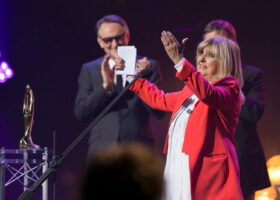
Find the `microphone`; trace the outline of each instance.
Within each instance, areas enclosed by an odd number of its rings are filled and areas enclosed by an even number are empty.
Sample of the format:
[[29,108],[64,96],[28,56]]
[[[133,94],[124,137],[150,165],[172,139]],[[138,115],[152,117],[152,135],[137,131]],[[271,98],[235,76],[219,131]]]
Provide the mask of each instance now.
[[136,75],[129,75],[126,77],[126,81],[130,83],[129,86],[131,86],[137,79],[142,78],[148,78],[152,75],[153,71],[150,69],[145,69],[143,70]]
[[153,73],[151,69],[145,69],[141,71],[137,76],[139,76],[141,78],[149,78],[152,74]]

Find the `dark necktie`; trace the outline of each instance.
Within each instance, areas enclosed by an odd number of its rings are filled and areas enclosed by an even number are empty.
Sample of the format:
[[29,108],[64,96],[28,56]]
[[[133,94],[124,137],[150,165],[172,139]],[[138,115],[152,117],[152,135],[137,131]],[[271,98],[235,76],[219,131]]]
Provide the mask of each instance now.
[[123,82],[122,75],[117,75],[117,83],[116,84],[117,88],[117,92],[120,92],[123,88]]

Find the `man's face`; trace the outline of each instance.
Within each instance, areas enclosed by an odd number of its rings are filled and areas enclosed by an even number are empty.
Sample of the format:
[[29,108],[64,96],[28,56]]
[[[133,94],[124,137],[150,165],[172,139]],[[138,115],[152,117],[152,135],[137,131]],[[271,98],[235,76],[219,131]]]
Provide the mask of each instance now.
[[97,40],[101,48],[104,49],[105,53],[109,55],[111,56],[109,57],[115,57],[116,54],[117,56],[117,50],[118,46],[127,46],[130,38],[128,30],[126,29],[118,23],[112,22],[105,22],[103,23],[102,23],[99,29]]
[[222,31],[218,32],[216,31],[213,31],[209,32],[205,34],[204,35],[204,40],[206,40],[213,37],[221,37],[228,38],[226,34],[225,35]]

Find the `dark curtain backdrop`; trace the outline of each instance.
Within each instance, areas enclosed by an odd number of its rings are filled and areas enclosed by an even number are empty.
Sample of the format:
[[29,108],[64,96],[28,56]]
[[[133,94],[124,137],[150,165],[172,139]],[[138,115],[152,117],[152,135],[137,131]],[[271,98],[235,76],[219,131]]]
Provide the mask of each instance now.
[[[80,133],[88,124],[77,121],[73,113],[74,101],[77,89],[77,79],[82,63],[87,62],[104,54],[96,42],[96,36],[94,32],[94,23],[104,15],[115,13],[123,17],[127,20],[131,33],[131,44],[136,46],[139,54],[154,58],[160,62],[164,83],[164,88],[167,92],[180,89],[180,83],[174,76],[175,71],[161,44],[160,35],[162,30],[171,30],[180,41],[184,37],[190,37],[184,54],[193,64],[197,44],[201,39],[203,27],[211,20],[220,18],[231,21],[236,28],[239,42],[241,49],[243,62],[260,67],[265,73],[266,105],[265,113],[258,125],[259,134],[265,151],[266,159],[280,153],[279,145],[280,137],[278,125],[280,121],[279,94],[279,63],[280,29],[278,25],[280,16],[277,4],[267,3],[270,1],[251,2],[247,0],[223,1],[134,0],[51,0],[44,1],[33,0],[0,0],[0,49],[2,53],[2,58],[9,62],[15,73],[14,77],[5,83],[0,85],[0,146],[9,149],[18,148],[18,143],[23,134],[23,121],[22,108],[25,86],[30,83],[35,95],[35,121],[33,129],[33,138],[34,142],[52,150],[52,132],[56,130],[57,144],[57,152],[61,153]],[[87,138],[65,160],[57,170],[57,199],[75,199],[80,186],[81,176],[85,169],[87,146]],[[154,121],[155,134],[158,141],[158,150],[161,152],[169,119],[167,115],[162,121]],[[23,189],[16,183],[7,188],[8,199],[16,199]],[[40,199],[40,192],[38,192],[35,199]],[[52,179],[50,177],[50,193]]]

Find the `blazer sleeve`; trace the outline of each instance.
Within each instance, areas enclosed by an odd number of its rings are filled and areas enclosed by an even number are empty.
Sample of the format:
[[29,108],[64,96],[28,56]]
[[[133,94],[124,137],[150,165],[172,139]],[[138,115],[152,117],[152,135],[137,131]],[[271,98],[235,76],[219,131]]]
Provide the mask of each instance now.
[[[159,87],[162,87],[162,77],[159,69],[159,63],[155,60],[150,59],[151,66],[150,67],[151,71],[153,72],[151,76],[150,76],[148,80],[152,83],[153,83]],[[145,108],[149,114],[151,116],[156,119],[161,119],[165,116],[165,112],[161,111],[157,109],[154,109],[143,102]]]
[[179,79],[183,80],[186,86],[203,102],[208,105],[217,109],[224,110],[231,110],[236,103],[240,102],[239,86],[238,82],[234,77],[228,76],[221,79],[217,81],[213,84],[211,84],[194,68],[192,64],[185,60],[183,64],[183,67],[181,71],[176,73],[176,75]]
[[74,113],[78,120],[85,121],[95,116],[100,113],[109,102],[111,98],[105,91],[101,84],[99,84],[95,86],[92,85],[92,79],[94,79],[93,75],[89,72],[90,68],[86,66],[82,66],[82,67],[78,80],[78,90],[77,95],[75,100],[75,104]]
[[164,93],[164,91],[159,89],[155,85],[151,83],[147,80],[140,78],[130,87],[130,90],[137,94],[143,101],[151,107],[155,109],[158,109],[164,111],[171,112],[173,111],[180,94],[180,92],[170,93]]
[[245,102],[242,106],[241,112],[240,115],[240,119],[251,122],[258,121],[262,116],[264,112],[265,105],[264,84],[264,79],[263,72],[257,68],[253,68],[257,70],[251,70],[248,72],[248,76],[247,74],[243,74],[244,78],[244,83],[245,83],[244,87],[245,91],[244,92],[245,98]]

